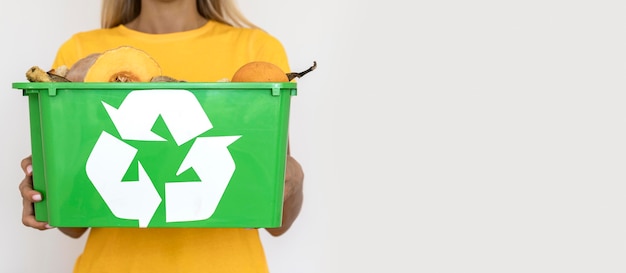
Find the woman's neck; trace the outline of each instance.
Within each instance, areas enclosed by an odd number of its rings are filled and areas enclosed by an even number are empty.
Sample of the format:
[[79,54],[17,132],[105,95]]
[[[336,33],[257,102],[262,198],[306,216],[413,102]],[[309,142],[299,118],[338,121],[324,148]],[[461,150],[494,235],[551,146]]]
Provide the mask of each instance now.
[[134,30],[146,33],[155,34],[162,34],[186,31],[196,29],[206,24],[207,20],[201,16],[198,12],[194,1],[142,1],[142,5],[141,12],[137,18],[125,25],[127,27]]

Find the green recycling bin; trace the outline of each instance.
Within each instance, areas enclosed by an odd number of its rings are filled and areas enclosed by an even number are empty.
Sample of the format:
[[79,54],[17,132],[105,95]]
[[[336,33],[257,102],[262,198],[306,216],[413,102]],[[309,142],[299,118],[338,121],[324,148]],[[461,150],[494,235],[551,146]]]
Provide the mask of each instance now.
[[18,82],[12,85],[14,89],[20,89],[29,102],[34,188],[42,193],[44,200],[35,205],[35,218],[57,227],[240,227],[256,228],[280,226],[282,218],[282,204],[291,96],[297,95],[297,83],[244,83],[222,82],[209,83],[185,82],[158,83],[58,83]]

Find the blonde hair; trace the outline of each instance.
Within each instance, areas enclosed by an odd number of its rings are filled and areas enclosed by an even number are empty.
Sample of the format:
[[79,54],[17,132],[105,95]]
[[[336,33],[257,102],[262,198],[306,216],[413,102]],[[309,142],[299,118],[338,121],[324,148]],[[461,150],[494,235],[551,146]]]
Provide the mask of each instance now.
[[[239,10],[234,0],[196,0],[197,8],[200,15],[209,20],[212,20],[229,25],[239,27],[260,28],[249,21]],[[102,28],[112,28],[122,24],[127,24],[136,18],[139,14],[141,10],[141,0],[102,0],[101,25]]]

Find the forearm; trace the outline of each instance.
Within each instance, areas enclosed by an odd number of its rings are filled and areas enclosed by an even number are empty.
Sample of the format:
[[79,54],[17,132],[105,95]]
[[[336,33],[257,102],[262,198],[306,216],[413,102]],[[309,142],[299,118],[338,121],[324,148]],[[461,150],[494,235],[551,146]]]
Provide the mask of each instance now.
[[291,226],[300,213],[303,201],[303,184],[304,176],[301,165],[292,157],[288,155],[287,162],[287,167],[285,185],[285,190],[283,202],[282,224],[281,227],[275,228],[268,228],[266,229],[272,236],[279,236],[285,233]]
[[275,236],[279,236],[285,233],[291,226],[299,214],[302,205],[303,197],[302,191],[300,193],[292,196],[284,202],[283,208],[282,223],[281,227],[275,228],[269,228],[265,229],[272,235]]
[[78,238],[82,236],[87,230],[89,228],[71,228],[66,227],[62,228],[58,228],[61,232],[70,237],[74,238]]

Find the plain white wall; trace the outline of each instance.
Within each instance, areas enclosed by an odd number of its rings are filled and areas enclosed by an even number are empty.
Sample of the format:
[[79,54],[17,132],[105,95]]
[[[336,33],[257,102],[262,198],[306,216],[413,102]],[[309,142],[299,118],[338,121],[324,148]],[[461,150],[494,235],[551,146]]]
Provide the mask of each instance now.
[[[299,1],[259,1],[243,0],[238,2],[242,10],[256,23],[260,25],[282,41],[287,49],[293,71],[302,71],[318,61],[318,69],[300,80],[299,93],[292,101],[291,124],[291,140],[292,152],[305,168],[306,176],[306,200],[300,217],[288,234],[275,238],[262,232],[268,258],[272,272],[330,272],[337,267],[338,221],[338,189],[324,166],[324,160],[332,156],[331,146],[321,145],[324,122],[317,118],[321,111],[329,111],[326,102],[330,101],[330,90],[323,87],[331,85],[329,75],[332,59],[331,53],[332,39],[327,30],[335,24],[329,16],[323,28],[315,23],[320,14],[325,13],[331,3]],[[3,181],[0,185],[0,214],[3,220],[0,230],[1,251],[0,258],[0,272],[71,272],[74,261],[81,250],[86,237],[76,240],[63,236],[57,229],[43,232],[24,227],[21,223],[21,199],[17,187],[22,178],[19,161],[30,153],[27,100],[19,90],[11,89],[11,83],[25,81],[25,70],[34,65],[48,67],[51,63],[58,46],[73,33],[99,27],[100,1],[69,0],[51,1],[36,0],[27,2],[5,2],[0,12],[0,32],[3,37],[2,64],[0,82],[4,87],[0,93],[0,127],[4,128],[0,138],[0,173]]]
[[[293,152],[307,169],[305,204],[300,219],[286,236],[278,238],[263,236],[272,272],[481,272],[626,272],[626,197],[626,107],[626,47],[624,1],[499,1],[489,0],[467,1],[359,1],[355,0],[267,1],[239,0],[243,11],[285,43],[293,68],[308,67],[315,59],[319,69],[300,81],[298,96],[293,99],[291,132]],[[0,173],[5,181],[1,185],[3,252],[0,263],[5,272],[68,272],[83,242],[64,238],[57,232],[41,232],[25,229],[20,224],[19,159],[29,152],[25,101],[9,83],[23,80],[23,72],[32,65],[50,63],[57,45],[72,32],[97,26],[99,3],[74,0],[49,2],[38,0],[27,4],[8,2],[3,6],[0,27],[5,38],[0,78],[6,90],[0,93],[2,137]]]
[[61,234],[58,230],[42,232],[24,227],[21,222],[21,199],[17,188],[22,176],[19,165],[21,158],[30,154],[27,99],[21,96],[21,91],[11,88],[11,83],[25,81],[25,72],[30,66],[37,65],[44,67],[50,66],[57,48],[63,40],[76,31],[85,28],[98,27],[98,6],[91,1],[69,0],[58,1],[5,2],[0,12],[0,32],[3,37],[1,56],[4,65],[0,68],[0,85],[4,87],[0,93],[0,125],[3,129],[0,147],[0,171],[3,181],[0,185],[0,214],[3,220],[0,234],[2,242],[0,260],[0,270],[7,272],[70,272],[75,258],[80,252],[84,239],[74,240]]

